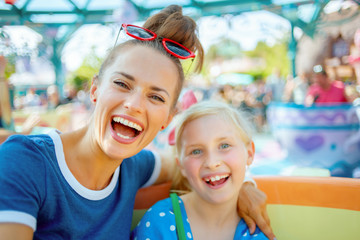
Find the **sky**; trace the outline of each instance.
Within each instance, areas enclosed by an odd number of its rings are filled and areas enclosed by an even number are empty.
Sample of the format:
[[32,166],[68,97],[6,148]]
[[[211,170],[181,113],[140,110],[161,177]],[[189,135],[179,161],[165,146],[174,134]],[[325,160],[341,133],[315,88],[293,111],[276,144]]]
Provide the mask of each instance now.
[[[282,37],[284,34],[289,32],[290,26],[287,20],[268,12],[262,11],[260,12],[245,13],[240,16],[230,16],[222,18],[213,16],[200,18],[197,22],[199,29],[199,34],[200,40],[205,50],[217,42],[224,37],[231,38],[239,42],[241,46],[244,50],[252,50],[260,40],[268,42],[270,44],[275,43],[277,38]],[[74,36],[68,43],[64,49],[63,54],[63,60],[70,71],[74,69],[82,62],[82,57],[88,53],[92,46],[95,46],[96,52],[99,56],[105,56],[107,48],[111,48],[115,41],[115,37],[120,26],[114,26],[110,27],[101,25],[89,25],[79,29]]]

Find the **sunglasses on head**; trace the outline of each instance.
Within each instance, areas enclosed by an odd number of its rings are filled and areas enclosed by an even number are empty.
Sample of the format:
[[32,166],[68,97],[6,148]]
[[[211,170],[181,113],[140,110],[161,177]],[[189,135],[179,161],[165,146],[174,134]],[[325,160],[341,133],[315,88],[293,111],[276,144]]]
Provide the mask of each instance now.
[[[114,46],[115,48],[120,33],[122,29],[124,29],[126,34],[133,38],[143,41],[151,41],[156,39],[157,38],[157,34],[149,30],[135,25],[127,24],[122,24],[122,25],[117,36],[116,41]],[[165,38],[161,38],[159,37],[164,48],[167,52],[176,57],[182,59],[194,58],[195,54],[190,50],[184,46],[177,42],[170,39]]]

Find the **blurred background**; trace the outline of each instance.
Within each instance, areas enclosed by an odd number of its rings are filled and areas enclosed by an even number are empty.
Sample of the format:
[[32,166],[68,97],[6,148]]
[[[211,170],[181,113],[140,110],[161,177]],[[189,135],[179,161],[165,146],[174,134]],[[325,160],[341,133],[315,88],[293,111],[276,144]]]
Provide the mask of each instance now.
[[[6,0],[0,2],[0,55],[6,59],[4,74],[6,81],[0,84],[3,113],[8,105],[11,109],[10,118],[1,114],[3,128],[20,133],[27,119],[36,112],[40,117],[31,134],[43,133],[55,127],[63,132],[80,128],[89,117],[92,110],[88,92],[92,77],[97,73],[107,52],[114,45],[121,23],[143,24],[144,19],[168,5],[175,4],[183,6],[183,12],[197,21],[200,39],[205,49],[205,66],[200,74],[193,74],[191,62],[183,62],[187,78],[184,92],[191,90],[198,101],[212,99],[226,102],[242,111],[246,111],[254,124],[256,152],[255,162],[249,171],[255,175],[325,176],[360,177],[359,86],[360,80],[360,1],[329,0],[259,0],[255,1],[215,0],[51,0]],[[310,87],[317,84],[315,75],[323,72],[327,74],[328,81],[342,86],[346,100],[338,102],[329,100],[324,104],[316,103],[320,95],[315,95],[310,103],[306,102]],[[149,148],[159,149],[167,147],[170,128],[161,132]]]

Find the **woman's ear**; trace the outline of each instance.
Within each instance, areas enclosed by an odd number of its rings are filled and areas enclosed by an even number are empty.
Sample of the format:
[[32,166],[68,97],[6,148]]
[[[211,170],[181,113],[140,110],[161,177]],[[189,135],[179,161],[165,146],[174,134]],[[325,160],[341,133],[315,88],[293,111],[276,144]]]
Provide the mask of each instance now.
[[248,144],[247,149],[248,156],[247,160],[246,165],[249,166],[251,165],[254,159],[255,150],[255,146],[253,141],[252,141]]
[[97,92],[99,79],[98,81],[98,75],[95,75],[92,80],[90,91],[90,98],[93,104],[95,104],[97,100]]
[[162,130],[166,128],[167,128],[167,127],[171,122],[175,114],[175,111],[173,110],[171,110],[168,117],[166,121],[162,126],[163,126]]

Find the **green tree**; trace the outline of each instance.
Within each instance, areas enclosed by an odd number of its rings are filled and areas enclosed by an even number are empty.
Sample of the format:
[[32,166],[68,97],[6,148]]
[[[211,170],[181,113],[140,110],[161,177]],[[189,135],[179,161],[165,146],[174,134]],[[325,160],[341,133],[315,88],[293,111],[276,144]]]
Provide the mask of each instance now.
[[83,62],[80,67],[71,74],[69,76],[66,80],[78,90],[83,89],[84,89],[88,88],[94,75],[98,74],[98,72],[100,68],[103,61],[103,58],[97,56],[95,52],[95,48],[93,47],[90,53],[84,58]]
[[231,39],[225,38],[221,39],[218,44],[211,45],[206,54],[206,61],[210,61],[214,60],[218,58],[227,59],[231,59],[237,57],[243,56],[242,49],[239,43]]
[[287,76],[291,71],[291,64],[290,60],[288,56],[288,44],[284,39],[272,46],[267,45],[265,42],[259,42],[254,50],[244,52],[245,56],[252,57],[260,58],[264,59],[266,64],[264,69],[259,69],[253,71],[257,72],[263,72],[263,76],[265,77],[271,74],[275,68],[280,70],[282,76]]

